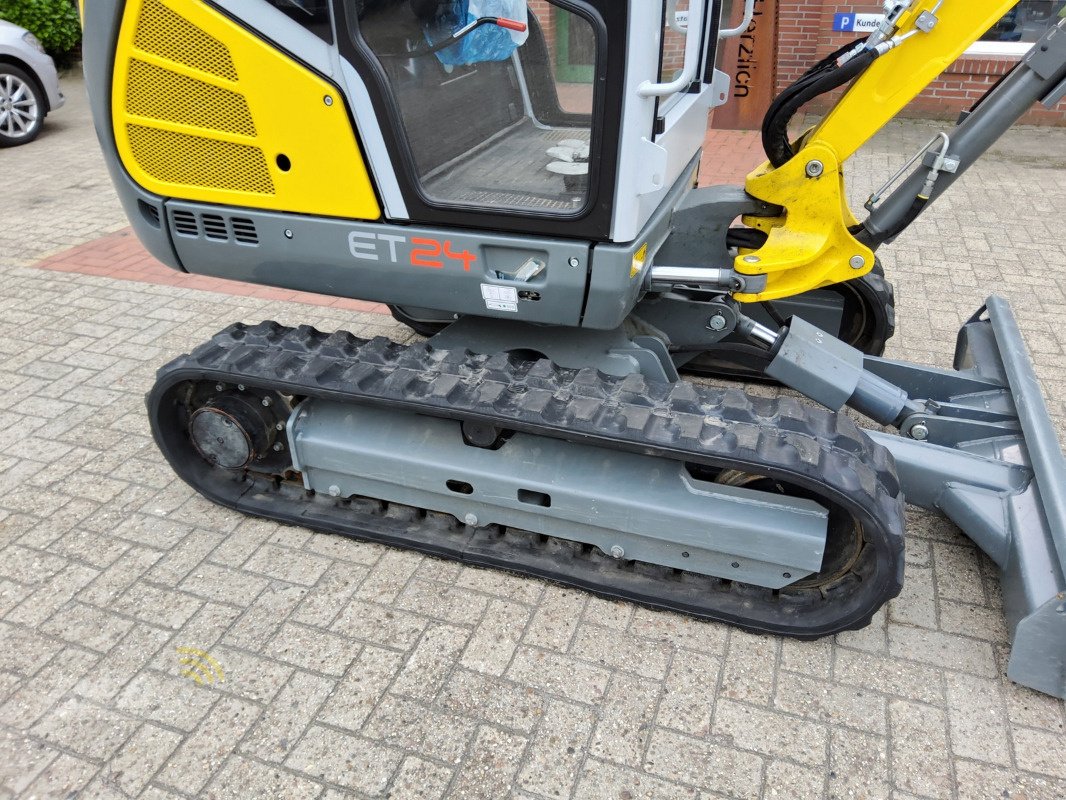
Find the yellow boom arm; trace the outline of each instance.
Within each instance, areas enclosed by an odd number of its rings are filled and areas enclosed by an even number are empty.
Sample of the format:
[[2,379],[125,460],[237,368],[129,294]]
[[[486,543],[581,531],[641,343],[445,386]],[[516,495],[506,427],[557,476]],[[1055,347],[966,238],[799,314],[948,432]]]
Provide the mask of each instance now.
[[745,223],[768,233],[768,240],[759,250],[740,254],[734,267],[742,274],[767,276],[766,288],[758,294],[735,294],[740,302],[754,302],[787,297],[861,276],[873,269],[875,254],[848,230],[859,224],[846,203],[843,164],[1016,4],[1016,0],[915,0],[895,19],[893,35],[883,47],[895,43],[861,74],[819,126],[804,136],[794,157],[777,169],[767,162],[748,176],[746,187],[749,194],[784,210],[778,218],[746,218]]

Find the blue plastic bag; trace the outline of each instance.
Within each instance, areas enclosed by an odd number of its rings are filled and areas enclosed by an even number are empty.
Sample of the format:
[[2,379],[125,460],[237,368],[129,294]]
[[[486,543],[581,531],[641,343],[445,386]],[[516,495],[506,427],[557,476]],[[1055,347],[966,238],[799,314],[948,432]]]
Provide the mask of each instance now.
[[[486,24],[465,35],[455,44],[437,52],[437,57],[444,65],[464,65],[485,62],[507,60],[512,54],[528,37],[528,30],[516,31],[503,28],[493,24]],[[445,40],[458,30],[482,17],[502,18],[528,25],[528,11],[526,0],[453,0],[426,33],[427,40],[432,44]]]

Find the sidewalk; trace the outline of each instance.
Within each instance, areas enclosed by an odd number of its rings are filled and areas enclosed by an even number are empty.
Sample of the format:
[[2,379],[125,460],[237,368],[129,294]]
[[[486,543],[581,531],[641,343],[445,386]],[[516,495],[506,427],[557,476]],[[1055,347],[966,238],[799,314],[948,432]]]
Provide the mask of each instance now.
[[[0,797],[128,798],[467,798],[539,800],[770,798],[1060,799],[1066,796],[1064,703],[1013,685],[1003,676],[1008,643],[996,570],[951,524],[911,509],[906,589],[863,631],[809,643],[754,636],[728,627],[598,599],[549,584],[243,517],[201,500],[169,471],[150,438],[142,400],[158,367],[231,322],[269,320],[408,340],[411,334],[377,309],[179,275],[149,262],[128,232],[97,150],[80,81],[66,81],[69,106],[50,119],[38,143],[0,153],[0,422]],[[1060,231],[1066,201],[1066,131],[1017,130],[886,253],[886,269],[898,287],[900,329],[889,354],[947,367],[955,331],[991,291],[1013,301],[1063,434],[1066,427],[1066,243]],[[931,136],[928,124],[900,123],[879,136],[849,174],[854,198],[863,198]],[[701,180],[735,181],[759,161],[755,133],[728,138],[714,133]],[[183,676],[180,647],[211,654],[204,684]]]

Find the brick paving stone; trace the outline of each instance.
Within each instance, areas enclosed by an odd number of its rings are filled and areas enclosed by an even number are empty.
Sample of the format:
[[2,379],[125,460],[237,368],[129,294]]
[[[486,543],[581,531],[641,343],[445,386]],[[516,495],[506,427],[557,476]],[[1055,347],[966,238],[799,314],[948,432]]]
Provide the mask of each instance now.
[[802,767],[788,761],[776,760],[768,764],[762,795],[768,798],[814,798],[824,796],[826,777],[824,770]]
[[395,677],[403,662],[403,658],[395,652],[367,646],[353,662],[344,678],[336,687],[319,716],[321,721],[353,731],[359,731]]
[[317,582],[329,565],[329,561],[323,557],[273,545],[267,544],[257,550],[242,567],[247,570],[291,583],[310,586]]
[[169,637],[167,633],[158,629],[145,625],[137,624],[123,640],[114,647],[96,664],[91,673],[84,678],[73,688],[78,695],[102,702],[110,701],[148,663],[159,648],[167,642]]
[[525,763],[517,778],[517,785],[528,791],[548,797],[566,797],[570,795],[579,767],[584,759],[595,718],[594,712],[586,707],[561,701],[553,701],[548,707],[540,723]]
[[834,666],[834,675],[836,683],[876,691],[935,705],[944,703],[939,671],[935,668],[900,658],[887,658],[838,647],[835,653]]
[[480,620],[488,605],[488,599],[482,595],[457,587],[444,585],[416,578],[410,581],[403,589],[396,601],[398,607],[406,611],[457,625],[474,625]]
[[[268,319],[409,342],[415,338],[376,306],[175,273],[153,262],[129,231],[96,146],[80,78],[65,77],[68,103],[32,145],[5,151],[0,179],[0,381],[6,389],[0,401],[0,797],[179,798],[344,797],[613,800],[696,798],[1037,799],[1066,797],[1060,753],[1066,736],[1064,703],[1015,686],[1002,675],[1009,649],[998,570],[946,520],[908,508],[907,588],[867,628],[814,643],[782,640],[587,595],[550,584],[238,515],[202,499],[173,475],[153,444],[142,404],[157,367],[232,321]],[[950,367],[955,328],[992,288],[1013,300],[1061,433],[1066,431],[1066,330],[1054,322],[1066,313],[1066,247],[1057,228],[1066,185],[1046,157],[1066,147],[1066,131],[1017,129],[883,255],[900,300],[890,356]],[[856,206],[939,128],[919,121],[890,124],[849,166],[850,194]],[[702,179],[738,179],[761,159],[757,133],[712,133]],[[206,649],[225,669],[225,680],[203,688],[181,676],[176,646]]]
[[286,761],[286,765],[330,783],[337,784],[364,794],[381,795],[402,760],[401,754],[397,751],[349,734],[314,725],[304,736]]
[[24,729],[35,723],[61,700],[71,688],[87,675],[91,675],[100,661],[97,655],[68,646],[31,678],[24,680],[19,688],[10,695],[0,708],[0,718],[13,728]]
[[442,688],[436,701],[445,709],[523,733],[530,733],[543,715],[547,700],[543,694],[524,684],[501,679],[458,668]]
[[730,639],[723,665],[723,672],[719,693],[721,697],[769,705],[773,692],[774,673],[781,646],[781,641],[770,637],[752,635],[741,631],[730,631]]
[[334,632],[359,640],[374,644],[407,651],[419,640],[428,623],[426,618],[385,606],[354,599],[344,609],[331,627]]
[[620,764],[633,767],[639,767],[647,747],[648,740],[659,699],[660,685],[618,672],[613,679],[599,708],[599,718],[588,750],[594,756]]
[[[564,652],[568,650],[570,643],[577,628],[581,611],[588,598],[578,592],[555,586],[548,586],[523,637],[523,642],[531,646]],[[575,606],[579,613],[574,615]]]
[[1013,730],[1014,747],[1019,767],[1028,771],[1060,779],[1066,779],[1066,765],[1061,757],[1061,737],[1045,731],[1018,727]]
[[[291,616],[291,621],[327,629],[344,608],[348,600],[368,573],[368,569],[343,562],[334,562],[327,570],[316,585],[311,588]],[[318,539],[330,537],[315,537]]]
[[889,620],[896,622],[934,629],[938,627],[936,618],[937,606],[934,585],[934,574],[931,568],[915,566],[908,562],[905,570],[904,587],[900,596],[889,603]]
[[659,704],[656,723],[695,736],[709,734],[711,717],[715,702],[715,691],[722,660],[718,657],[679,649],[674,655]]
[[665,779],[710,788],[717,792],[739,800],[760,797],[762,787],[763,759],[756,755],[739,750],[718,741],[683,736],[664,729],[653,731],[643,770]]
[[331,634],[306,626],[287,623],[283,625],[267,648],[271,657],[308,670],[336,676],[343,675],[359,647],[345,638]]
[[481,798],[505,796],[515,777],[522,754],[527,744],[525,739],[515,734],[505,732],[483,725],[479,730],[452,782],[449,796],[459,800],[475,800]]
[[465,667],[489,674],[502,675],[506,670],[517,647],[523,632],[530,619],[530,611],[526,606],[499,600],[494,600],[489,603],[480,623],[469,640],[460,658],[460,663]]
[[654,641],[665,642],[673,648],[684,647],[698,652],[721,655],[725,652],[728,630],[725,626],[709,626],[703,621],[679,614],[638,607],[634,609],[632,620],[629,627],[629,632],[637,636]]
[[711,732],[717,737],[729,740],[735,745],[744,749],[776,757],[785,757],[806,765],[819,766],[827,762],[828,732],[824,726],[782,714],[723,699],[716,704]]
[[830,640],[826,639],[811,641],[800,641],[788,639],[782,642],[781,657],[781,668],[813,678],[828,679],[832,671],[834,649]]
[[202,795],[208,800],[272,800],[283,797],[287,800],[310,800],[319,796],[322,789],[321,784],[276,767],[262,764],[240,757],[232,757],[215,776]]
[[402,697],[387,694],[379,702],[362,729],[363,736],[398,749],[421,753],[439,762],[456,763],[460,761],[477,725],[474,721],[457,716],[453,716]]
[[149,671],[145,671],[136,675],[116,698],[114,707],[128,715],[149,719],[166,726],[188,732],[196,728],[218,698],[217,692],[210,688],[196,684],[191,678]]
[[392,686],[393,690],[413,698],[431,700],[446,682],[469,638],[468,629],[435,623],[430,625],[398,674]]
[[14,609],[4,616],[7,621],[28,626],[36,626],[43,623],[88,584],[100,574],[99,570],[79,564],[70,564],[67,568],[34,591]]
[[[224,639],[225,644],[256,650],[264,646],[271,640],[286,618],[298,605],[307,594],[306,587],[279,584],[270,585],[260,593],[239,618],[226,632]],[[244,574],[242,578],[258,577]]]
[[595,625],[584,624],[579,627],[570,651],[573,655],[612,669],[628,671],[657,682],[664,678],[668,669],[670,649],[667,645],[642,639]]
[[151,723],[146,723],[128,740],[114,758],[107,762],[101,773],[101,782],[119,792],[121,796],[133,797],[139,794],[164,764],[173,765],[168,760],[181,743],[182,735]]
[[1066,796],[1066,782],[995,767],[984,764],[960,760],[955,765],[958,782],[958,800],[986,800],[990,798],[1017,798],[1021,800],[1060,800]]
[[[1006,708],[996,682],[948,672],[945,679],[952,749],[957,756],[991,764],[1009,765],[1011,761]],[[1019,748],[1019,759],[1022,752]]]
[[390,790],[390,796],[397,798],[411,798],[411,800],[438,800],[444,796],[453,774],[452,770],[414,756],[405,758],[394,778]]
[[893,625],[889,628],[890,650],[894,656],[908,658],[946,668],[955,669],[983,677],[991,677],[996,671],[992,648],[985,642],[938,632]]
[[283,761],[310,723],[316,717],[321,706],[336,684],[330,679],[297,670],[283,690],[264,712],[241,745],[241,751],[264,761]]
[[782,671],[778,676],[774,705],[777,709],[812,720],[861,730],[872,733],[883,735],[887,732],[887,714],[885,698],[865,688],[840,686]]
[[137,721],[110,709],[101,707],[76,698],[69,698],[31,729],[32,734],[71,751],[97,760],[111,757],[140,725]]
[[890,704],[889,711],[893,738],[891,765],[896,786],[923,797],[936,798],[951,797],[953,781],[949,753],[945,713],[939,709],[924,707],[898,699]]
[[507,674],[509,678],[580,702],[597,703],[603,698],[611,673],[601,668],[548,652],[523,647],[518,649]]
[[852,730],[836,729],[831,731],[829,747],[830,753],[827,796],[832,800],[857,797],[872,800],[889,797],[891,792],[889,774],[888,739],[860,733]]
[[616,765],[594,759],[589,759],[585,762],[574,796],[575,800],[601,800],[605,798],[627,798],[631,800],[678,800],[697,797],[699,793],[696,789],[658,778],[636,770],[621,768]]
[[45,636],[0,621],[0,668],[26,676],[32,675],[62,649],[63,645]]
[[77,797],[98,769],[97,765],[87,760],[64,753],[49,764],[29,787],[25,790],[24,795],[28,797]]
[[58,751],[36,739],[4,730],[0,736],[0,790],[14,794],[18,794],[28,787],[33,781],[58,755]]
[[189,794],[198,794],[214,773],[220,769],[245,733],[260,715],[260,708],[254,704],[231,697],[222,697],[212,708],[196,729],[188,735],[160,772],[157,781]]

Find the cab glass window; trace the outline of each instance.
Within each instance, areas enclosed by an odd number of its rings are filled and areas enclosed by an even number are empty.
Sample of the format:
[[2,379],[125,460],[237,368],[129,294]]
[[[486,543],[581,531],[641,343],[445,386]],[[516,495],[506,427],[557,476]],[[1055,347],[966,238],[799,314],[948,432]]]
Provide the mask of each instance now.
[[594,155],[591,151],[595,69],[599,55],[595,30],[589,20],[560,3],[540,0],[353,0],[357,30],[384,70],[422,190],[431,203],[565,215],[579,215],[588,204]]
[[271,5],[297,22],[328,43],[333,44],[333,34],[329,6],[331,0],[265,0]]

